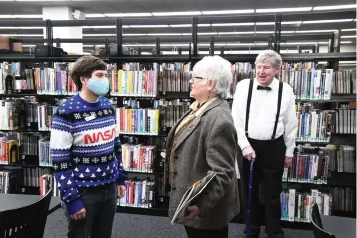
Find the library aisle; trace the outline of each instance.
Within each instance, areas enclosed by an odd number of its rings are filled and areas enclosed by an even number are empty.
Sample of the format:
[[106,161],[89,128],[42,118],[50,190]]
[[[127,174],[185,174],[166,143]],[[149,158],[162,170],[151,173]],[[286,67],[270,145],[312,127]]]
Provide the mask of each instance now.
[[[114,221],[112,237],[129,238],[136,238],[140,237],[151,238],[182,238],[187,237],[183,227],[179,225],[171,225],[168,217],[138,215],[117,213]],[[59,238],[66,237],[66,230],[64,229],[67,225],[62,209],[60,209],[48,216],[44,237],[45,238]],[[309,230],[288,229],[284,229],[285,237],[290,238],[313,238],[313,232]],[[229,227],[229,238],[244,238],[244,225],[235,223],[231,223]],[[265,237],[263,226],[261,232],[261,237]]]

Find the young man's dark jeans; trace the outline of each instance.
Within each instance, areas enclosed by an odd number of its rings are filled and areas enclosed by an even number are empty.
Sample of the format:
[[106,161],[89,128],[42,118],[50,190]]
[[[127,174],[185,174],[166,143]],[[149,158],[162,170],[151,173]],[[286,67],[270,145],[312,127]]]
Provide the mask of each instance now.
[[113,224],[114,216],[116,212],[117,202],[117,187],[115,182],[103,186],[86,188],[78,188],[79,193],[82,201],[86,210],[86,219],[76,221],[71,218],[68,213],[65,206],[65,213],[67,217],[69,225],[68,238],[110,238],[112,233],[112,228]]

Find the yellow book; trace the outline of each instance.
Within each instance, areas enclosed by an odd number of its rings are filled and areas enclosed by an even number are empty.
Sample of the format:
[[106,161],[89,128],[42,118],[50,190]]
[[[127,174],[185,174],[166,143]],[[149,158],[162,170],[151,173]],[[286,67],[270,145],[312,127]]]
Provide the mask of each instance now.
[[123,70],[119,70],[118,73],[118,92],[119,94],[123,94],[122,83],[123,76],[122,73],[123,75]]

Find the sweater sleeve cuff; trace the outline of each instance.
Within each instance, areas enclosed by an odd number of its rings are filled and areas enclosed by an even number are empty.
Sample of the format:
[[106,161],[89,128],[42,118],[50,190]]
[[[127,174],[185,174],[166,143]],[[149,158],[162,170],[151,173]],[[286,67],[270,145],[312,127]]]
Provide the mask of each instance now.
[[66,205],[68,211],[70,215],[72,215],[81,210],[85,207],[84,206],[81,200],[79,199],[76,200],[67,204]]
[[117,184],[118,185],[125,186],[125,178],[120,177],[116,180]]

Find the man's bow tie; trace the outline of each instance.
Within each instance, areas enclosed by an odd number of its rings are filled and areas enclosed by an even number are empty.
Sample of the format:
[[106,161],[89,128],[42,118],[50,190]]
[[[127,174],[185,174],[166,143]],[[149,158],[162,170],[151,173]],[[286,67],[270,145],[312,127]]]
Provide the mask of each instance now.
[[264,87],[260,85],[258,85],[257,88],[257,90],[265,90],[269,91],[272,89],[269,87]]

